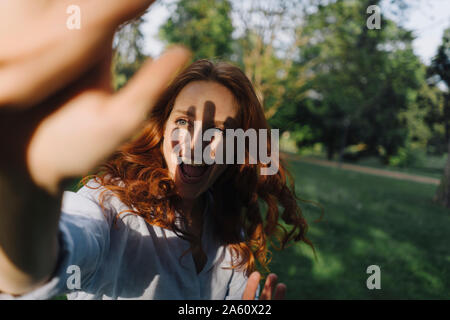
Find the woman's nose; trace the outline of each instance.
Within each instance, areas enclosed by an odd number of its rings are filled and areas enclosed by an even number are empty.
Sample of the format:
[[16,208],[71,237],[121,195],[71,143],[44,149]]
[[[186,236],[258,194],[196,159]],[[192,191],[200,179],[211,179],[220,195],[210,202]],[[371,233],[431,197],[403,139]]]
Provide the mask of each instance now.
[[193,132],[191,135],[191,142],[190,146],[191,150],[191,154],[192,156],[193,154],[195,163],[202,163],[203,161],[203,151],[209,143],[209,141],[204,141],[203,136],[204,138],[204,133],[205,131],[203,127],[202,121],[196,121],[194,127]]

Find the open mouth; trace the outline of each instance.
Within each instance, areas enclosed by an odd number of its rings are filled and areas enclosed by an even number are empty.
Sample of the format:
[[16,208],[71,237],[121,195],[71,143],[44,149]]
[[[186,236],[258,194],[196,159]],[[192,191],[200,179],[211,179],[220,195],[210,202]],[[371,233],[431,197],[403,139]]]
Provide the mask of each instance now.
[[197,164],[187,164],[183,162],[181,164],[177,166],[177,170],[183,182],[190,184],[198,183],[198,182],[202,180],[202,179],[210,169],[212,167],[211,165]]

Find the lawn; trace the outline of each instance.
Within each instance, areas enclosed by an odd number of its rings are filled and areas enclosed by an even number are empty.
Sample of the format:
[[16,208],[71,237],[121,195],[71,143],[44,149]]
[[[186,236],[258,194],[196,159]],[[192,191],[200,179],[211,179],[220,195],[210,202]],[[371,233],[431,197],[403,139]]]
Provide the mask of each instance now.
[[[413,174],[428,177],[440,179],[444,170],[447,159],[447,153],[442,155],[428,155],[413,165],[413,164],[406,167],[391,166],[382,163],[379,157],[371,156],[360,158],[356,161],[343,160],[344,163],[374,168],[381,169],[409,174]],[[325,153],[321,152],[303,155],[310,158],[314,158],[322,160],[328,160]],[[338,163],[339,159],[338,155],[335,155],[332,160]]]
[[[296,244],[280,252],[274,250],[271,271],[277,273],[280,279],[288,285],[287,299],[450,299],[450,211],[433,204],[432,199],[436,186],[397,180],[319,166],[295,161],[290,161],[290,168],[296,180],[296,189],[299,196],[304,199],[317,201],[325,207],[325,215],[321,222],[316,223],[312,222],[319,217],[321,211],[310,205],[301,203],[306,219],[310,222],[309,237],[315,245],[318,259],[315,260],[311,249],[305,244]],[[369,265],[378,265],[381,269],[381,290],[367,290],[366,281],[370,275],[365,272]]]

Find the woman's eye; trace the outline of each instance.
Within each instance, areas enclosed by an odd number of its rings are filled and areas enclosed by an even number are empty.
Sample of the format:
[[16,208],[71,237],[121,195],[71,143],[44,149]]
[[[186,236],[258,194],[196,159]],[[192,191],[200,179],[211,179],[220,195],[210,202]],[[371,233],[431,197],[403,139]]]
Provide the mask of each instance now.
[[177,121],[176,119],[176,124],[182,126],[184,126],[188,124],[187,120],[183,119],[178,119]]

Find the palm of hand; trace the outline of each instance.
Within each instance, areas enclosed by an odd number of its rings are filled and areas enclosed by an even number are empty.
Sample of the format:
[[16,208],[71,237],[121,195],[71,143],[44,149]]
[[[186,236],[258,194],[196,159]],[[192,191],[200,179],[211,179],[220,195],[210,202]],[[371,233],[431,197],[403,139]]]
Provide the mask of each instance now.
[[[45,0],[33,1],[34,10],[30,10],[30,1],[9,0],[1,3],[0,20],[9,14],[8,19],[12,24],[11,28],[14,32],[5,36],[0,32],[0,47],[5,48],[0,55],[0,84],[4,89],[0,95],[0,143],[9,153],[0,163],[2,170],[8,170],[12,164],[20,171],[27,171],[33,182],[49,192],[55,194],[62,179],[85,174],[111,153],[140,126],[149,110],[176,71],[183,66],[190,56],[185,49],[175,48],[156,61],[147,62],[140,71],[123,90],[115,94],[111,92],[110,81],[111,43],[115,28],[124,20],[149,5],[153,1],[107,1],[78,1],[86,17],[86,22],[80,31],[69,31],[65,26],[65,11],[66,1]],[[93,14],[102,2],[105,8],[102,16]],[[29,39],[19,46],[16,40],[21,38]]]

